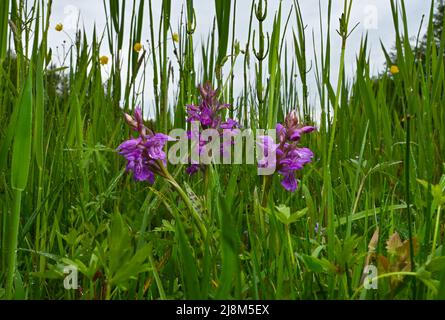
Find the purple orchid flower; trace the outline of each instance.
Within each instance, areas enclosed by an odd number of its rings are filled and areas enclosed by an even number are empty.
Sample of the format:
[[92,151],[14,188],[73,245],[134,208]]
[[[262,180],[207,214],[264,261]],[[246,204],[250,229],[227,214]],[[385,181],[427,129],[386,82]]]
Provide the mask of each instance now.
[[166,155],[163,149],[168,141],[172,141],[174,139],[166,135],[158,133],[155,134],[144,125],[141,108],[137,107],[134,113],[134,118],[127,114],[125,114],[125,120],[134,131],[138,132],[139,136],[136,138],[132,138],[123,142],[116,150],[127,160],[126,171],[129,172],[133,172],[134,179],[137,181],[147,181],[151,184],[153,184],[155,179],[155,174],[163,175],[158,161],[162,161],[165,166],[166,160]]
[[[220,103],[217,98],[218,94],[218,91],[213,89],[211,83],[207,82],[206,84],[198,87],[201,97],[201,101],[199,105],[189,105],[186,107],[187,115],[187,122],[199,122],[203,129],[208,129],[210,128],[218,130],[221,138],[224,136],[236,135],[237,133],[236,129],[240,127],[238,122],[229,118],[224,122],[223,122],[220,114],[222,110],[229,108],[231,105]],[[228,147],[229,147],[234,143],[229,140],[224,138],[221,147],[221,154],[225,155]],[[188,175],[192,175],[198,172],[201,167],[196,164],[192,164],[187,170]],[[207,142],[202,140],[199,136],[199,146],[197,146],[195,152],[202,153],[203,149]],[[191,133],[188,132],[189,139],[191,139]],[[224,130],[227,134],[224,135]],[[230,129],[229,135],[227,133]]]
[[[295,111],[293,111],[285,117],[284,125],[279,123],[276,126],[276,130],[279,142],[278,144],[274,144],[271,137],[260,137],[259,147],[261,148],[265,157],[264,159],[259,161],[258,166],[262,168],[276,167],[277,170],[283,177],[281,184],[287,191],[293,192],[298,188],[298,183],[295,177],[295,172],[303,169],[305,165],[311,162],[314,156],[313,152],[308,148],[301,148],[297,146],[303,134],[306,134],[314,131],[316,127],[308,126],[304,126],[300,125]],[[265,163],[269,152],[276,152],[276,158],[275,163]]]

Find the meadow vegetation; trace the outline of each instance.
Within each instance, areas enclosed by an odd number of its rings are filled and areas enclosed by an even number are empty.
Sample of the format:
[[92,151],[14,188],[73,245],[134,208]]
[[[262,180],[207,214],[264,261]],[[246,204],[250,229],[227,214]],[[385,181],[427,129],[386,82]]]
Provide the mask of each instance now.
[[[444,244],[445,164],[445,81],[444,63],[445,35],[434,14],[438,1],[432,1],[430,15],[424,19],[428,31],[413,41],[409,34],[405,0],[391,0],[395,50],[381,46],[387,61],[379,77],[372,76],[366,33],[356,57],[353,79],[345,75],[345,54],[351,32],[358,32],[351,20],[351,9],[358,0],[327,1],[327,12],[320,14],[321,36],[316,44],[296,0],[290,12],[270,12],[267,0],[254,0],[246,23],[247,43],[239,43],[234,35],[237,0],[215,0],[215,26],[204,41],[197,40],[194,8],[200,1],[184,0],[182,21],[171,21],[172,0],[162,0],[162,16],[153,15],[153,0],[104,0],[104,9],[108,18],[106,31],[79,29],[67,37],[66,56],[60,65],[48,43],[50,31],[66,32],[51,16],[52,0],[0,0],[0,299],[445,299],[445,248]],[[157,175],[153,184],[135,181],[132,173],[125,170],[125,160],[116,152],[119,145],[134,135],[124,118],[139,105],[153,110],[144,125],[155,132],[167,134],[171,128],[188,128],[186,105],[199,105],[202,99],[197,86],[210,82],[218,91],[218,100],[231,106],[221,111],[222,119],[234,119],[244,128],[275,128],[294,109],[301,123],[318,129],[300,138],[303,145],[311,149],[315,158],[295,174],[299,184],[294,193],[283,189],[279,173],[269,177],[258,176],[256,165],[209,165],[192,176],[186,172],[187,166],[166,164],[167,173]],[[68,264],[79,269],[79,290],[63,289],[64,269]],[[367,265],[377,266],[378,289],[365,289]],[[234,95],[235,64],[244,66],[242,94]],[[154,91],[154,102],[144,101],[142,88],[150,84]],[[341,56],[332,55],[332,38],[341,37]],[[332,16],[332,5],[342,5],[343,16]],[[274,16],[273,29],[263,23],[266,16]],[[148,30],[149,42],[141,40],[143,30]],[[315,88],[308,85],[309,76],[317,79]],[[316,52],[315,61],[308,61],[308,51]],[[126,19],[125,10],[132,10],[131,20]],[[287,27],[290,20],[295,20],[295,29]],[[161,20],[159,29],[154,30],[154,21]],[[283,34],[294,35],[289,44]],[[122,72],[123,60],[128,66],[128,72]],[[180,78],[172,78],[174,68]],[[339,22],[334,30],[331,21]]]

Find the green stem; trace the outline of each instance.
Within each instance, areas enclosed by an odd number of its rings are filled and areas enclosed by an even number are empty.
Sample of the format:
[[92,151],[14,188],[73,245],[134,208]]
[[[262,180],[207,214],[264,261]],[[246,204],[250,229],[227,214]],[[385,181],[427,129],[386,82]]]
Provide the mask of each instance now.
[[200,231],[200,232],[204,239],[206,239],[207,235],[207,230],[199,214],[195,209],[189,198],[182,188],[180,186],[167,170],[161,161],[158,161],[158,164],[161,170],[163,175],[166,179],[175,189],[179,194],[185,203],[187,207],[191,213]]
[[[36,236],[35,238],[37,250],[44,252],[45,249],[44,249],[43,245],[45,242],[41,240],[43,236],[42,230],[41,223],[44,218],[43,213],[44,211],[42,207],[43,205],[42,201],[43,187],[43,169],[39,169],[38,193],[37,198],[37,209],[39,213],[37,219],[36,232]],[[44,271],[45,261],[46,261],[44,256],[42,255],[39,260],[40,269],[40,273]]]
[[190,200],[187,195],[179,185],[174,178],[170,176],[168,179],[167,177],[167,179],[180,195],[183,200],[194,218],[200,232],[204,239],[206,239],[207,235],[207,231],[205,226],[204,225],[200,216],[193,206]]
[[[328,256],[332,261],[334,258],[334,251],[335,223],[334,225],[335,210],[332,204],[332,185],[331,168],[332,156],[336,133],[338,116],[338,111],[340,103],[340,97],[344,79],[343,78],[345,63],[345,55],[348,36],[348,28],[350,12],[352,3],[350,1],[348,7],[348,0],[344,0],[344,6],[343,15],[340,21],[340,35],[342,39],[341,53],[339,71],[334,106],[333,105],[334,112],[332,124],[332,130],[330,133],[330,139],[328,147],[327,161],[324,170],[324,190],[323,195],[324,211],[327,215],[328,235]],[[329,278],[330,295],[332,296],[334,292],[333,290],[334,276]]]
[[267,205],[269,193],[272,182],[272,175],[268,176],[264,176],[263,181],[263,187],[262,200],[261,204],[264,209]]
[[108,283],[106,285],[106,298],[107,302],[109,300],[111,300],[111,285],[112,284]]
[[7,256],[7,262],[8,266],[7,270],[6,293],[8,299],[12,299],[13,295],[13,289],[14,275],[16,268],[16,254],[18,242],[19,223],[20,219],[21,204],[21,200],[22,190],[15,190],[15,198],[13,214],[12,214],[10,222],[10,229],[8,245]]
[[[370,280],[374,281],[389,277],[398,276],[408,276],[417,277],[417,273],[415,272],[405,272],[401,271],[403,272],[396,272],[386,273]],[[364,288],[364,284],[363,284],[355,291],[356,292],[352,295],[351,300],[355,299],[355,298]]]
[[440,225],[440,220],[441,206],[439,206],[437,212],[436,223],[434,235],[433,240],[432,252],[431,253],[432,258],[436,257],[435,256],[436,245],[439,231]]
[[292,244],[289,225],[286,225],[285,228],[287,236],[289,249],[290,258],[291,258],[292,265],[295,265],[295,258]]
[[[406,123],[407,127],[406,134],[406,144],[405,167],[406,198],[407,208],[408,222],[409,244],[410,255],[411,269],[410,267],[412,273],[415,267],[414,256],[414,252],[412,230],[412,220],[410,208],[410,118],[408,114],[406,117]],[[416,299],[416,278],[414,278],[413,281],[412,294],[413,292],[413,299]]]
[[167,300],[167,298],[163,287],[162,282],[160,278],[151,252],[150,252],[148,258],[149,256],[149,261],[151,265],[153,273],[158,289],[161,301],[162,300]]
[[142,236],[145,231],[147,228],[149,219],[150,211],[151,211],[150,208],[147,208],[144,213],[143,216],[141,225],[139,233],[141,234],[140,238],[138,242],[138,248],[140,248],[143,246],[144,242],[144,237]]

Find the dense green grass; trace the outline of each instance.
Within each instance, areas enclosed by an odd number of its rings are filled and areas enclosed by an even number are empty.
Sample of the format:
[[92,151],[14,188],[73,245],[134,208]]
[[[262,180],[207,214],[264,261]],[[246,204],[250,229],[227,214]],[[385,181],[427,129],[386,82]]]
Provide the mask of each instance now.
[[[306,59],[313,45],[297,0],[291,12],[269,12],[266,0],[253,1],[248,28],[248,42],[239,44],[229,31],[235,29],[236,1],[215,0],[215,27],[199,48],[204,58],[199,62],[194,54],[196,24],[193,0],[186,0],[181,22],[170,20],[171,0],[162,0],[162,17],[153,14],[152,1],[103,1],[109,19],[104,36],[96,30],[78,30],[64,65],[55,69],[47,32],[57,24],[51,18],[52,1],[8,1],[0,3],[0,253],[0,298],[33,299],[445,299],[445,259],[443,206],[445,202],[445,112],[444,33],[437,46],[433,40],[433,1],[422,61],[410,42],[404,1],[391,0],[395,32],[396,55],[393,62],[384,47],[388,67],[397,62],[400,73],[392,74],[386,69],[378,79],[371,77],[366,35],[357,56],[353,80],[345,76],[345,52],[350,32],[357,32],[349,20],[353,0],[344,0],[342,18],[331,16],[332,0],[328,4],[328,15],[319,16],[323,32],[314,62]],[[220,99],[233,105],[230,114],[246,127],[271,128],[295,107],[306,123],[313,124],[318,109],[309,103],[309,94],[318,94],[321,110],[319,130],[302,141],[316,153],[316,161],[301,171],[299,189],[293,194],[283,190],[276,175],[269,189],[253,165],[209,166],[205,172],[188,178],[182,165],[167,167],[178,186],[158,176],[155,185],[137,183],[124,170],[124,162],[114,149],[130,135],[121,109],[130,110],[137,104],[141,83],[152,83],[155,94],[155,118],[146,123],[158,132],[185,126],[185,105],[198,102],[197,84],[209,80],[220,89]],[[63,269],[67,264],[78,267],[81,290],[65,290]],[[364,267],[371,262],[378,267],[378,290],[363,290]],[[240,96],[234,96],[234,64],[244,64],[244,90]],[[102,50],[110,50],[110,77],[104,80],[100,58]],[[151,39],[143,52],[137,53],[132,47],[140,40],[143,28],[147,28]],[[331,38],[342,37],[342,56],[331,56]],[[121,73],[122,49],[127,48],[128,74]],[[307,69],[317,77],[317,88],[309,88]],[[266,30],[264,18],[275,14],[273,30]],[[338,80],[330,82],[333,65],[339,65]],[[179,79],[172,83],[170,67],[179,68]],[[293,33],[293,43],[285,43],[284,33]],[[153,78],[146,76],[147,64],[153,65]],[[288,29],[288,19],[295,19],[296,30]],[[131,20],[126,22],[124,11],[132,8]],[[152,22],[161,18],[160,30],[154,30]],[[331,22],[340,19],[338,30],[330,29]],[[10,23],[4,12],[9,3]],[[251,67],[256,71],[253,80],[249,77]],[[179,33],[179,42],[173,41],[173,33]],[[174,84],[174,100],[168,95]]]

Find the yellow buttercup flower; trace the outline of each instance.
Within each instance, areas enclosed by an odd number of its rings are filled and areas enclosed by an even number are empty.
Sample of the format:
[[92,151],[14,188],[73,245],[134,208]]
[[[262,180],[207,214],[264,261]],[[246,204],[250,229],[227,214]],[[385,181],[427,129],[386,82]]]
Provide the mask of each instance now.
[[391,74],[392,74],[394,75],[399,73],[400,71],[397,65],[392,65],[390,69]]
[[138,42],[138,44],[137,42],[134,46],[134,50],[137,52],[140,52],[143,48],[142,44]]
[[59,32],[61,32],[63,29],[63,24],[59,23],[55,26],[55,30]]
[[105,65],[108,64],[109,58],[106,56],[101,56],[100,59],[100,63],[101,65]]
[[173,33],[172,38],[174,42],[179,42],[179,37],[178,33]]

